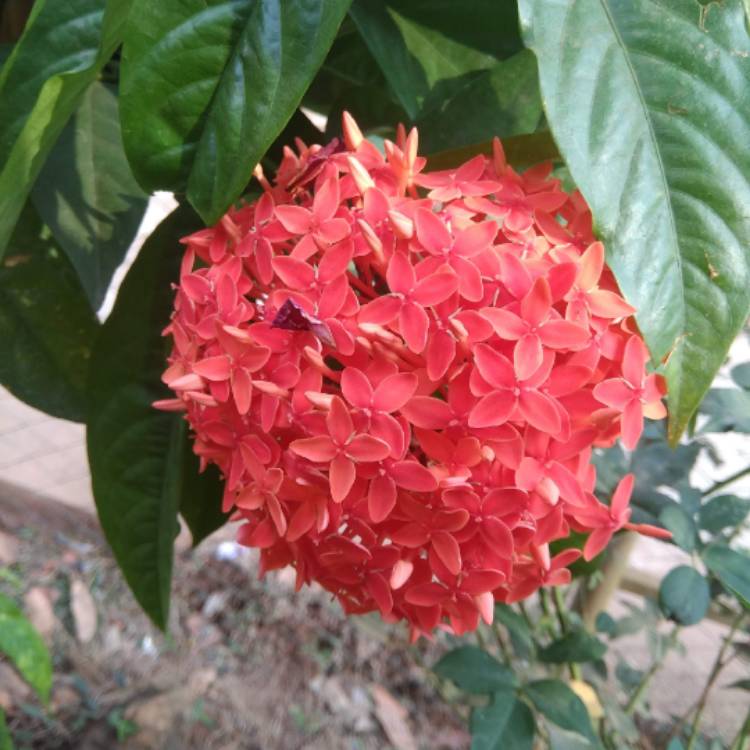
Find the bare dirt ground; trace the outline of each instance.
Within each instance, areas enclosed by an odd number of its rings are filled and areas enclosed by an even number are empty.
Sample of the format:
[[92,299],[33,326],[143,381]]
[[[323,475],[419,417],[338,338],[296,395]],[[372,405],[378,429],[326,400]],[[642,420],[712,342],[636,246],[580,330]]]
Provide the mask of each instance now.
[[19,600],[51,646],[55,674],[50,707],[44,709],[10,668],[0,660],[0,703],[19,748],[91,750],[118,747],[127,748],[287,750],[451,749],[468,747],[469,739],[460,716],[437,693],[422,665],[435,662],[446,643],[408,645],[403,631],[369,618],[344,618],[337,605],[320,588],[293,593],[293,576],[281,572],[258,582],[254,556],[231,543],[232,531],[221,531],[194,551],[182,545],[176,556],[170,628],[166,636],[153,627],[132,598],[92,518],[86,513],[44,502],[37,497],[0,484],[0,591]]

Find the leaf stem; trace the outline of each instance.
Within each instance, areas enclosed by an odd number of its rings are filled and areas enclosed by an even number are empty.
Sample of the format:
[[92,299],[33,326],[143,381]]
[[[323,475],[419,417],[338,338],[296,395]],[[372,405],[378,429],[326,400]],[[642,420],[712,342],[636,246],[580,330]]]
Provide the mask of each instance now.
[[726,478],[716,482],[706,490],[700,494],[704,497],[708,496],[721,489],[733,483],[739,479],[749,474],[750,474],[750,465],[738,470],[738,471]]
[[[669,649],[665,648],[659,659],[656,659],[651,666],[642,677],[635,690],[628,701],[625,707],[626,714],[632,715],[649,686],[652,679],[663,664]],[[680,625],[675,625],[670,636],[669,641],[670,647],[676,644],[680,629]]]
[[698,701],[695,716],[691,725],[690,734],[686,750],[693,750],[698,737],[700,724],[706,705],[709,694],[723,669],[731,658],[731,657],[725,659],[727,652],[732,644],[732,639],[745,618],[746,612],[741,609],[737,616],[734,620],[718,654],[703,690]]

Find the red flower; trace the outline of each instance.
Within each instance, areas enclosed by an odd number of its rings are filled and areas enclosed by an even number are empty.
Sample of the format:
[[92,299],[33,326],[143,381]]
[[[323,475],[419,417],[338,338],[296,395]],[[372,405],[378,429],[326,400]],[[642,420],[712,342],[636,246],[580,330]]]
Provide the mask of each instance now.
[[645,365],[649,357],[643,341],[636,336],[631,336],[626,344],[622,365],[622,377],[609,379],[598,384],[594,389],[593,394],[596,399],[622,413],[622,441],[624,446],[630,450],[634,449],[642,432],[644,415],[654,419],[660,419],[666,416],[666,410],[661,400],[663,394],[660,377],[654,374],[645,375]]
[[518,174],[508,165],[498,140],[491,159],[481,155],[454,169],[424,175],[416,131],[399,128],[395,142],[385,141],[383,155],[345,113],[342,142],[286,149],[273,183],[257,168],[262,198],[229,211],[216,226],[188,236],[171,321],[166,330],[174,345],[163,380],[175,394],[154,406],[185,413],[202,466],[216,464],[225,478],[223,508],[239,523],[238,542],[260,549],[261,572],[294,565],[298,586],[315,581],[337,598],[346,613],[378,612],[387,621],[407,620],[413,639],[440,627],[459,635],[492,620],[495,602],[523,599],[542,587],[567,583],[578,549],[550,556],[549,543],[567,538],[571,528],[588,534],[584,556],[594,557],[622,527],[664,537],[664,530],[629,523],[632,477],[622,481],[609,507],[595,499],[591,446],[608,445],[621,436],[626,448],[635,446],[645,417],[664,417],[661,378],[646,374],[647,352],[591,231],[591,215],[580,194],[566,195],[545,164]]

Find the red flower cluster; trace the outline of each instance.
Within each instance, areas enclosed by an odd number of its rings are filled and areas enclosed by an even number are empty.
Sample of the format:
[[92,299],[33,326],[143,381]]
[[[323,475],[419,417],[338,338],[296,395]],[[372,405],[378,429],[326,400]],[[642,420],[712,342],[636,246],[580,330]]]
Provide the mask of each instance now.
[[178,397],[158,404],[163,409],[185,409],[202,462],[218,464],[226,480],[224,508],[240,521],[239,542],[260,549],[263,571],[293,564],[299,585],[315,580],[336,596],[349,614],[379,611],[386,620],[406,619],[415,638],[441,625],[458,634],[492,620],[494,601],[519,601],[542,586],[567,583],[577,549],[550,556],[549,544],[575,531],[591,533],[583,553],[587,560],[600,552],[616,530],[628,527],[663,536],[662,530],[629,524],[631,477],[621,482],[610,507],[595,499],[591,448],[621,440],[632,449],[641,434],[643,416],[664,417],[661,381],[645,372],[647,352],[592,234],[590,213],[579,194],[566,195],[546,164],[519,174],[508,165],[497,139],[492,159],[479,155],[454,170],[422,174],[425,160],[417,155],[417,132],[403,132],[380,152],[345,114],[343,142],[287,150],[273,185],[256,169],[264,195],[251,204],[229,211],[216,226],[184,238],[187,245],[169,333],[175,344],[164,379]]

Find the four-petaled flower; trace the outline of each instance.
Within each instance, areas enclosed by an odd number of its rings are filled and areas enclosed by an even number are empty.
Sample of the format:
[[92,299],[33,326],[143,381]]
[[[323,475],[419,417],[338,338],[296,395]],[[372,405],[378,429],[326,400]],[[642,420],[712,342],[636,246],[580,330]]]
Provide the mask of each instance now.
[[459,635],[492,620],[495,603],[522,600],[542,587],[566,584],[579,549],[549,552],[574,531],[586,534],[585,557],[594,557],[620,528],[664,536],[664,530],[631,524],[628,503],[633,478],[623,480],[609,507],[596,500],[592,448],[621,440],[631,449],[640,435],[644,416],[663,417],[661,377],[646,373],[647,351],[592,232],[592,216],[580,193],[566,194],[547,163],[514,172],[496,138],[491,159],[481,154],[454,169],[424,175],[416,129],[398,128],[395,142],[385,141],[380,151],[344,113],[342,141],[286,148],[274,179],[254,170],[263,193],[257,201],[233,207],[216,225],[186,237],[172,317],[165,331],[174,342],[163,380],[175,395],[154,405],[185,414],[202,469],[213,463],[224,477],[223,510],[239,523],[238,542],[260,550],[260,573],[292,565],[297,587],[317,581],[350,614],[377,612],[387,622],[408,621],[412,640],[441,627]]

